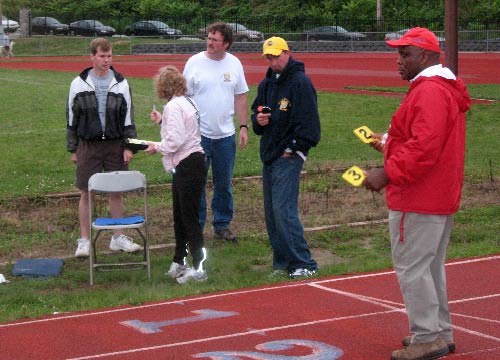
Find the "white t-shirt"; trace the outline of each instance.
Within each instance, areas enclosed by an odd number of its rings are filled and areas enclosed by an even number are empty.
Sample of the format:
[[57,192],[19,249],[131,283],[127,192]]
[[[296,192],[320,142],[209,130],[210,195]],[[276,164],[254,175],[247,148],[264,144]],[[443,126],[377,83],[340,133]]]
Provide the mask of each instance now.
[[214,139],[222,138],[233,135],[235,131],[233,120],[234,110],[234,96],[248,92],[248,86],[244,74],[242,65],[238,58],[227,52],[223,60],[213,60],[207,57],[203,51],[188,59],[183,74],[187,81],[188,89],[188,94],[196,103],[200,112],[201,119],[200,126],[201,134],[206,137]]

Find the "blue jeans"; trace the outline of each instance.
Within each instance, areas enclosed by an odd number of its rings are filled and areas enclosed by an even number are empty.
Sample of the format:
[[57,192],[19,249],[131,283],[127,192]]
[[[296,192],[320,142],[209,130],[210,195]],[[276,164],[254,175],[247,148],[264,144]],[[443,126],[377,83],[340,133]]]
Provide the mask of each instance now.
[[278,270],[286,270],[291,271],[301,268],[312,270],[317,270],[317,264],[311,256],[304,234],[303,227],[298,215],[298,201],[300,178],[300,174],[303,164],[303,159],[297,155],[287,158],[281,157],[271,163],[263,165],[263,185],[265,218],[268,233],[273,250],[273,269]]
[[[232,177],[236,151],[235,135],[219,139],[212,139],[202,136],[201,139],[201,146],[203,147],[206,157],[206,168],[205,185],[208,179],[208,173],[210,166],[212,167],[213,195],[211,206],[213,217],[212,224],[215,230],[227,229],[233,217]],[[206,219],[207,210],[206,191],[204,185],[201,200],[201,204],[199,220],[203,230]]]

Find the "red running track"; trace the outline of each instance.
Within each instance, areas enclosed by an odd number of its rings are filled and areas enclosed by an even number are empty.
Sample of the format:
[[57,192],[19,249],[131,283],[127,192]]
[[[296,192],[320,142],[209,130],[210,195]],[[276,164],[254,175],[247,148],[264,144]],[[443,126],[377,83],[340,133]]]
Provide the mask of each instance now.
[[[324,91],[346,91],[345,88],[351,86],[368,86],[391,87],[407,86],[408,82],[400,79],[396,63],[397,52],[385,53],[300,53],[294,54],[296,59],[304,61],[306,68],[306,72],[311,78],[317,90]],[[467,84],[500,84],[500,53],[460,53],[458,62],[459,74]],[[117,70],[130,77],[152,77],[162,65],[172,64],[183,70],[185,62],[191,54],[176,54],[172,55],[154,55],[114,56],[114,65]],[[17,68],[64,71],[78,73],[84,68],[90,66],[90,59],[85,55],[75,57],[40,57],[5,59],[0,61],[0,68]],[[244,67],[248,83],[255,86],[262,80],[267,68],[265,60],[258,53],[239,53],[234,55],[239,57]]]
[[[388,359],[393,350],[401,347],[401,340],[408,332],[407,320],[394,271],[387,271],[312,279],[300,282],[291,282],[268,286],[146,304],[141,306],[113,308],[86,312],[60,314],[39,319],[0,324],[0,359],[183,359],[201,358],[217,360],[281,360]],[[471,359],[492,360],[500,357],[500,254],[488,257],[451,261],[447,265],[450,308],[455,332],[456,352],[447,356],[448,359]]]

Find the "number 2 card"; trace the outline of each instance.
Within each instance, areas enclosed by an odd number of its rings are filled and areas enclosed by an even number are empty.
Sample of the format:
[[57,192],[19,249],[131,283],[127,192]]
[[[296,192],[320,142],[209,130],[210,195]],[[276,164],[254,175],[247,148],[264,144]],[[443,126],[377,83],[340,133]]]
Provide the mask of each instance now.
[[372,137],[373,132],[366,126],[362,126],[353,130],[354,134],[363,142],[367,144],[373,142],[374,140]]

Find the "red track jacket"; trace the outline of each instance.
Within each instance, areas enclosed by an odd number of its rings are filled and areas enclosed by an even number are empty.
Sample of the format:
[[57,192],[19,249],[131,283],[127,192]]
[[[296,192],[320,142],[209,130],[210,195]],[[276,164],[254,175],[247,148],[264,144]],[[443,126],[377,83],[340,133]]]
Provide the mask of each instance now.
[[449,80],[439,76],[425,77],[421,76],[412,83],[404,100],[392,118],[384,151],[385,169],[390,181],[386,191],[386,198],[389,209],[399,211],[446,215],[454,213],[458,210],[462,188],[465,150],[466,112],[470,107],[470,99],[464,83],[459,79]]

